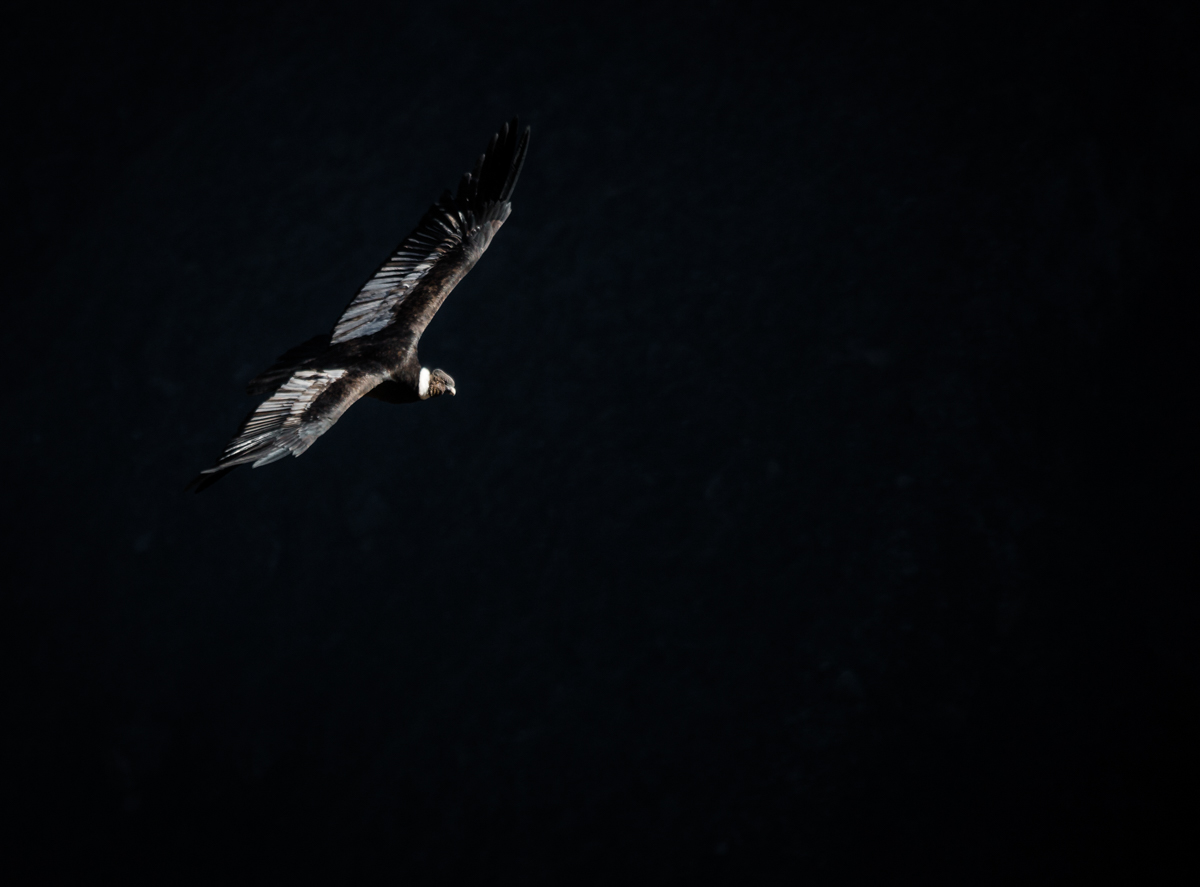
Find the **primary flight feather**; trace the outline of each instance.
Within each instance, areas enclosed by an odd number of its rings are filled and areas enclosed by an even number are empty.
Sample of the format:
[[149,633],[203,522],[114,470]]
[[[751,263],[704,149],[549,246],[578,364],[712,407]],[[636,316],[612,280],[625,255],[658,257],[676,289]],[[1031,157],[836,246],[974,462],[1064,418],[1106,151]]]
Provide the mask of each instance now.
[[453,379],[442,370],[422,367],[416,351],[420,337],[451,290],[477,262],[511,212],[510,198],[525,159],[530,129],[518,133],[516,118],[495,134],[473,170],[463,175],[456,193],[446,192],[426,213],[418,225],[352,299],[330,333],[322,334],[290,350],[247,385],[250,394],[271,394],[244,421],[213,467],[202,472],[187,487],[199,493],[239,465],[263,466],[290,455],[299,456],[357,400],[365,395],[392,403],[412,403],[456,391]]

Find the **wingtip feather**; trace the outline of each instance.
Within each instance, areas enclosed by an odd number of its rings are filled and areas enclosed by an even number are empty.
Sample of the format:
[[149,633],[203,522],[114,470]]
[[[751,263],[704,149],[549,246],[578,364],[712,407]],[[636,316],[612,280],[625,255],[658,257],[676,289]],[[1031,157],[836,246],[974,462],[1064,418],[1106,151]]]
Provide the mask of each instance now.
[[479,195],[482,200],[503,202],[509,200],[516,184],[524,162],[531,130],[528,126],[520,130],[518,116],[503,125],[500,131],[492,137],[487,154],[487,162],[483,170],[485,180],[480,184]]
[[[532,128],[526,126],[519,139],[514,151],[503,193],[502,199],[507,200],[512,194],[523,166]],[[515,133],[517,121],[515,117],[513,123]]]
[[190,481],[184,488],[184,492],[191,492],[199,494],[222,478],[237,466],[232,466],[221,469],[210,469],[202,472]]

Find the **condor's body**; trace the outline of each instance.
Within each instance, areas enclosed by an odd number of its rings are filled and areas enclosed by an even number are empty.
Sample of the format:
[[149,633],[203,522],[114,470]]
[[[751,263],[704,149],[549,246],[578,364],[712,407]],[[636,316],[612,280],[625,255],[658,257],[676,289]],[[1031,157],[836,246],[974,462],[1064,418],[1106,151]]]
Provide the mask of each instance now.
[[523,164],[529,137],[528,128],[518,136],[516,119],[495,135],[473,171],[464,175],[456,194],[447,191],[351,301],[332,330],[291,349],[248,385],[249,393],[270,395],[243,423],[215,465],[195,478],[189,486],[199,492],[239,465],[263,466],[289,455],[299,456],[363,395],[394,404],[413,403],[456,391],[454,381],[445,371],[422,367],[418,355],[419,339],[448,295],[480,258],[512,210],[509,200]]

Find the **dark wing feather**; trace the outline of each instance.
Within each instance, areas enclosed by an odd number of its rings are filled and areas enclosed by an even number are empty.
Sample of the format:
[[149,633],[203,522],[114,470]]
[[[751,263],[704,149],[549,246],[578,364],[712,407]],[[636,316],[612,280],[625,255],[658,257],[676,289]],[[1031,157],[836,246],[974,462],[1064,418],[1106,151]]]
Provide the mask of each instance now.
[[223,468],[207,470],[199,474],[184,487],[185,492],[190,492],[200,493],[215,483],[238,466],[231,466]]
[[471,237],[485,221],[504,221],[511,209],[509,200],[524,162],[529,136],[528,128],[518,136],[516,118],[495,135],[472,171],[464,175],[455,195],[448,191],[428,210],[414,232],[407,237],[347,306],[332,332],[331,343],[336,344],[382,331],[393,322],[402,303],[440,261]]

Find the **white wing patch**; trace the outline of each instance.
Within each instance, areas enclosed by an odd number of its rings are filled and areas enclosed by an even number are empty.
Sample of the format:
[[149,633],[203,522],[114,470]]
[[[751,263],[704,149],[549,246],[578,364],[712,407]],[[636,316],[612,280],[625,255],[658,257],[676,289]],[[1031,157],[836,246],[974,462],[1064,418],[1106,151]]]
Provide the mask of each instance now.
[[213,471],[232,465],[253,462],[253,468],[268,464],[288,455],[300,455],[341,415],[339,411],[327,418],[305,421],[306,413],[324,392],[347,373],[346,369],[297,371],[268,399],[257,408],[230,443]]
[[334,344],[383,330],[393,321],[395,310],[436,263],[462,242],[464,221],[456,210],[439,202],[428,212],[418,228],[397,249],[391,257],[362,288],[338,321],[330,341]]

